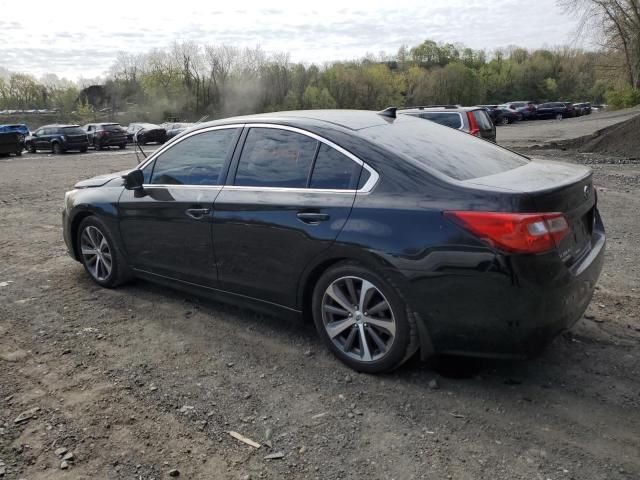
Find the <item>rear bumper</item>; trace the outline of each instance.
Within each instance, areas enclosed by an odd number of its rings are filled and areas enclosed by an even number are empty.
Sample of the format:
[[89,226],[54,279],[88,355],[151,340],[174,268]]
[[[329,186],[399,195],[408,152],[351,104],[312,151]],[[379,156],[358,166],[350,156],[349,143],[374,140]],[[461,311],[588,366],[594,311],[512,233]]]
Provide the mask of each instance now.
[[89,144],[87,140],[82,142],[61,142],[61,145],[64,150],[79,150],[88,149]]
[[98,144],[102,146],[113,146],[126,145],[128,141],[126,136],[121,136],[123,137],[107,137],[96,140],[96,144]]
[[413,272],[403,272],[409,280],[410,304],[424,323],[433,353],[439,353],[504,358],[524,358],[535,356],[557,336],[574,325],[582,316],[590,301],[603,266],[606,240],[602,224],[598,218],[599,227],[593,232],[591,248],[584,258],[570,267],[565,266],[555,253],[536,256],[507,256],[478,252],[464,252],[469,256],[461,261],[458,255],[456,265],[447,272],[424,274]]

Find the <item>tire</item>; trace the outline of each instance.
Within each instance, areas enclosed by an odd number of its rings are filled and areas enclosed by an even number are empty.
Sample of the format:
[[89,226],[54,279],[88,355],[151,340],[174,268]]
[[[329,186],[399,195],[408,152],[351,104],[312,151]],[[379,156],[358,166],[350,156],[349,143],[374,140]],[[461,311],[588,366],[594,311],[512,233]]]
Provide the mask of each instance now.
[[[379,373],[395,369],[411,357],[418,350],[418,339],[415,318],[410,312],[401,294],[390,280],[354,262],[344,262],[329,268],[318,280],[313,291],[312,309],[315,326],[323,341],[336,357],[354,370],[369,373]],[[329,332],[331,324],[338,324],[341,329],[331,336]],[[358,305],[348,305],[351,313],[341,306],[358,301]],[[377,309],[376,314],[370,314],[366,308]],[[368,287],[363,299],[361,294],[365,285]],[[335,297],[343,299],[342,303],[335,301]],[[387,305],[379,308],[385,301]]]
[[81,149],[80,147],[80,152],[82,153],[86,153],[88,151],[88,147],[82,147]]
[[56,155],[63,154],[64,152],[64,151],[60,144],[56,142],[55,141],[52,145],[52,153]]
[[102,150],[103,148],[99,141],[94,141],[94,146],[95,150]]
[[18,156],[22,156],[22,150],[19,150],[15,152],[15,155]]
[[561,113],[557,113],[555,116],[556,121],[557,120],[561,120],[563,119],[563,115]]
[[36,153],[37,150],[36,149],[34,144],[32,143],[30,143],[27,147],[28,152],[31,153]]
[[124,149],[126,148],[126,144],[122,144],[118,145],[119,149]]
[[[80,260],[89,276],[96,284],[106,288],[113,288],[127,281],[130,277],[129,270],[123,257],[106,224],[99,218],[95,216],[88,216],[81,222],[76,233],[77,246]],[[99,250],[100,254],[88,253],[93,250],[93,252]]]
[[511,123],[508,117],[504,117],[504,115],[500,120],[500,124],[503,125],[507,125]]

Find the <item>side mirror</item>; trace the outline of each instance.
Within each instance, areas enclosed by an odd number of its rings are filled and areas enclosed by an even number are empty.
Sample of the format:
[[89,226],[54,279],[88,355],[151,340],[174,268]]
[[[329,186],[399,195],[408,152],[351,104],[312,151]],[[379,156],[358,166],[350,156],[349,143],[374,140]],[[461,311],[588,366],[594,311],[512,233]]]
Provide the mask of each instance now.
[[144,182],[144,175],[141,170],[135,169],[130,172],[122,177],[124,180],[124,187],[129,190],[141,190]]

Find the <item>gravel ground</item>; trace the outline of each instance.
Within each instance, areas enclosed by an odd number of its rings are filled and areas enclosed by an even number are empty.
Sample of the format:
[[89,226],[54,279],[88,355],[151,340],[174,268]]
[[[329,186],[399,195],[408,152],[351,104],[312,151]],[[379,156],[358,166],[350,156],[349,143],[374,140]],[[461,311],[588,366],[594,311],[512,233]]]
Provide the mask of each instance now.
[[[80,265],[67,256],[61,235],[60,216],[63,195],[77,180],[135,165],[132,152],[72,154],[56,157],[41,154],[0,160],[0,479],[179,478],[236,479],[419,479],[640,479],[640,262],[637,246],[640,242],[640,164],[546,149],[527,153],[592,165],[601,208],[609,237],[605,269],[594,298],[584,318],[571,331],[557,339],[540,358],[525,362],[438,359],[425,363],[414,360],[393,374],[374,376],[352,373],[324,350],[311,325],[290,322],[211,302],[139,281],[114,290],[100,289],[88,279]],[[230,436],[232,430],[262,445],[256,449]]]

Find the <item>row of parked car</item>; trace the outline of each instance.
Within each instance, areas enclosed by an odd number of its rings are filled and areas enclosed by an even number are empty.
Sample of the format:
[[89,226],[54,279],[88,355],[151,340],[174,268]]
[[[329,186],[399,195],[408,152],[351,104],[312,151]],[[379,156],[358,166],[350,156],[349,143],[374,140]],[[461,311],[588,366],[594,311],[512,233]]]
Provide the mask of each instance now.
[[159,125],[144,123],[132,123],[126,129],[117,123],[108,122],[86,124],[83,128],[78,125],[64,124],[45,125],[31,133],[26,125],[22,124],[6,125],[0,125],[0,155],[8,155],[13,154],[20,156],[24,150],[34,153],[39,150],[44,150],[59,154],[69,151],[75,151],[86,152],[90,146],[99,151],[111,147],[126,148],[127,144],[135,142],[143,145],[151,143],[163,144],[169,139],[182,132],[193,124],[187,123],[170,123]]
[[[34,153],[38,150],[46,150],[57,154],[73,150],[85,152],[91,147],[100,150],[111,147],[126,148],[127,144],[135,142],[142,145],[153,143],[162,144],[194,124],[185,122],[157,124],[143,123],[130,123],[126,129],[117,123],[108,122],[86,124],[83,128],[78,125],[46,125],[31,133],[25,125],[10,125],[0,126],[0,155],[14,154],[21,155],[24,149]],[[577,103],[565,102],[550,102],[539,104],[529,101],[515,101],[497,105],[480,105],[472,107],[463,107],[459,105],[434,105],[413,107],[398,109],[398,113],[417,116],[495,142],[496,138],[496,125],[507,125],[521,120],[544,119],[552,118],[557,120],[591,114],[593,110],[601,106],[593,106],[588,102]]]
[[479,105],[487,110],[494,123],[504,125],[522,120],[545,119],[558,119],[577,117],[584,115],[590,115],[595,107],[589,102],[571,103],[573,102],[548,102],[540,104],[536,104],[530,101],[514,101],[499,105]]

